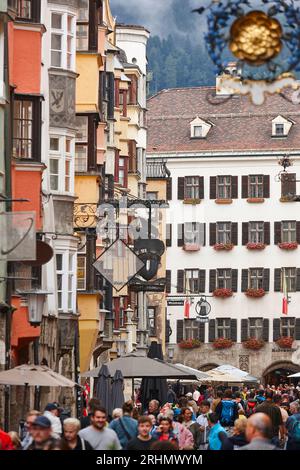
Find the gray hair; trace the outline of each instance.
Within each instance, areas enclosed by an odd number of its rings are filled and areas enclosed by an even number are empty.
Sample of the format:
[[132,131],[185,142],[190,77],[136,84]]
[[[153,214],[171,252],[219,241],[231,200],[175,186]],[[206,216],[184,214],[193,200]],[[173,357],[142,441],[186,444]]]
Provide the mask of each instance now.
[[298,413],[300,409],[300,405],[299,401],[295,401],[291,403],[290,404],[290,409],[292,406],[295,410],[295,413]]
[[157,418],[158,420],[159,421],[162,417],[169,418],[173,420],[174,418],[174,414],[173,410],[169,409],[166,410],[162,413],[159,414]]
[[68,418],[64,420],[63,425],[64,429],[67,425],[74,427],[72,428],[76,428],[77,431],[79,431],[81,427],[80,421],[78,419],[74,418]]
[[265,437],[269,437],[271,429],[271,424],[272,426],[271,420],[266,414],[257,412],[250,417],[248,421],[261,435]]
[[112,412],[112,418],[114,419],[119,418],[123,416],[123,410],[120,408],[115,408]]

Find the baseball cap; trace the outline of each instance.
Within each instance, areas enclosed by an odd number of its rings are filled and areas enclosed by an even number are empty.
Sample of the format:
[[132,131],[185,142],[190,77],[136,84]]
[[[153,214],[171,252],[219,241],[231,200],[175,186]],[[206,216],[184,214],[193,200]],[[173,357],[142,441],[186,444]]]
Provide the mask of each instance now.
[[194,395],[190,392],[189,391],[186,395],[186,397],[191,397]]
[[32,426],[35,426],[43,428],[49,428],[51,427],[51,423],[49,419],[45,416],[38,416],[33,423]]
[[49,411],[58,410],[59,408],[57,403],[48,403],[45,408],[45,411]]

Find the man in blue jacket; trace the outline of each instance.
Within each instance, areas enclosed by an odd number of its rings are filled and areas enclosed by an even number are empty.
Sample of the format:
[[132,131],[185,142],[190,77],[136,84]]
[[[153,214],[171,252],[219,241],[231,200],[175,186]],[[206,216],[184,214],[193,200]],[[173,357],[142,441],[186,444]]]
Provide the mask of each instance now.
[[128,442],[137,436],[138,432],[138,425],[136,420],[132,418],[133,409],[133,405],[132,400],[124,403],[122,408],[123,412],[123,417],[118,418],[111,421],[109,427],[115,431],[118,437],[120,442],[123,449],[126,449]]

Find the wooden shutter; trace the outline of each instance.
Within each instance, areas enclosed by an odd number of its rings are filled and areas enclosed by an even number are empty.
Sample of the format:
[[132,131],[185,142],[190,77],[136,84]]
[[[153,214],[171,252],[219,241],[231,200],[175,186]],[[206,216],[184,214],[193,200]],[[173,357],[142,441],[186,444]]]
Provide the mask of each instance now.
[[249,223],[247,222],[243,222],[242,225],[242,245],[245,246],[249,241]]
[[167,224],[166,227],[166,245],[167,247],[171,247],[172,245],[172,224]]
[[274,225],[274,244],[276,245],[280,243],[281,243],[282,237],[281,233],[282,223],[280,222],[275,222]]
[[210,199],[216,199],[217,197],[217,190],[216,186],[217,184],[217,177],[210,177]]
[[270,222],[264,222],[264,244],[269,245],[270,245]]
[[177,243],[178,247],[182,247],[184,244],[184,224],[178,224],[177,241]]
[[269,292],[270,288],[270,269],[264,269],[263,272],[263,287],[266,292]]
[[270,341],[269,340],[269,319],[263,319],[263,340],[266,342]]
[[296,239],[297,243],[299,243],[300,245],[300,222],[296,222]]
[[117,329],[119,329],[120,325],[120,297],[115,297],[117,298],[113,298],[114,308],[115,314],[115,318],[114,327]]
[[167,345],[169,343],[170,335],[170,320],[167,320],[166,318],[165,333],[165,341]]
[[248,288],[249,282],[248,283],[249,274],[248,269],[242,269],[242,277],[241,290],[242,292],[246,292]]
[[242,198],[247,200],[249,192],[248,188],[248,184],[249,178],[248,176],[242,176]]
[[127,76],[131,81],[129,88],[129,104],[133,105],[137,104],[137,77],[134,75],[128,75],[127,73]]
[[113,119],[114,117],[114,104],[115,106],[114,99],[114,88],[115,90],[114,81],[114,73],[112,72],[107,72],[108,76],[108,117],[109,119]]
[[200,177],[199,178],[199,199],[203,200],[204,198],[204,177],[202,176]]
[[274,272],[274,291],[276,292],[280,292],[281,290],[281,280],[282,272],[280,268],[276,268]]
[[166,270],[166,293],[171,293],[171,270]]
[[204,270],[199,270],[199,292],[201,293],[205,293],[205,279],[206,271]]
[[217,224],[215,223],[210,223],[209,227],[210,231],[210,246],[214,246],[216,243],[216,238]]
[[178,180],[178,200],[184,200],[184,177],[179,177]]
[[184,291],[184,270],[178,270],[177,273],[177,293],[183,293]]
[[209,342],[213,342],[215,340],[216,334],[215,328],[216,323],[215,323],[216,321],[212,319],[213,320],[209,320]]
[[198,336],[200,341],[203,343],[205,342],[205,323],[200,323],[199,326]]
[[296,282],[296,291],[299,292],[300,290],[300,270],[299,267],[296,271],[296,277],[297,275]]
[[241,342],[245,341],[247,340],[249,335],[248,332],[248,319],[242,319],[241,322]]
[[231,223],[231,243],[236,246],[238,245],[238,223]]
[[128,145],[129,162],[129,166],[128,171],[131,173],[136,173],[137,169],[137,152],[136,141],[134,140],[129,140]]
[[238,197],[238,176],[232,176],[231,179],[231,198],[233,199],[237,199]]
[[231,272],[231,278],[232,290],[233,292],[237,292],[238,290],[238,270],[236,269],[232,269]]
[[88,115],[88,171],[96,171],[97,169],[97,135],[98,119],[98,115],[92,114]]
[[[120,79],[115,79],[115,107],[119,108],[120,106]],[[104,73],[106,72],[100,72],[100,74]]]
[[167,200],[172,200],[172,179],[171,177],[167,179],[167,186],[166,190]]
[[177,343],[180,343],[184,338],[184,320],[177,320]]
[[231,340],[235,342],[237,341],[237,320],[235,319],[231,319],[230,324],[230,328]]
[[281,336],[280,331],[280,323],[281,325],[280,319],[274,319],[273,322],[273,342],[277,341],[280,337]]
[[270,176],[268,175],[264,175],[263,178],[263,188],[264,198],[270,198]]
[[296,318],[295,323],[295,340],[300,340],[300,318]]
[[290,195],[295,195],[296,193],[296,174],[294,173],[289,173],[285,175],[281,182],[281,193],[282,197]]
[[108,198],[113,199],[114,195],[114,175],[109,175],[107,176],[108,180]]
[[202,242],[202,246],[205,246],[206,244],[206,224],[204,223],[200,223],[199,226],[199,235],[200,245]]
[[209,292],[213,292],[216,288],[216,281],[217,271],[215,270],[210,270],[209,273]]

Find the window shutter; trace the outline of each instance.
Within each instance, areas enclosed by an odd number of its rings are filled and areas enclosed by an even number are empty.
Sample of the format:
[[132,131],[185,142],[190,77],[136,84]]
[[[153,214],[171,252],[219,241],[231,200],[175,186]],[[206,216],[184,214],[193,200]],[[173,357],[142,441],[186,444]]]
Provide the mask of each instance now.
[[269,292],[270,288],[270,269],[264,269],[263,272],[263,287],[265,291],[265,292]]
[[112,175],[108,175],[108,198],[109,198],[113,199],[114,195],[114,176]]
[[178,200],[184,200],[184,177],[179,177],[178,180]]
[[177,273],[177,293],[183,293],[184,291],[184,270],[178,270]]
[[199,270],[199,292],[201,293],[205,293],[205,277],[206,271],[204,270]]
[[202,246],[205,246],[206,244],[206,224],[204,223],[200,223],[199,226],[199,235],[200,245],[202,242]]
[[200,323],[199,325],[199,329],[198,336],[199,334],[199,339],[203,344],[205,341],[205,323]]
[[263,319],[263,339],[265,342],[269,342],[269,319]]
[[270,176],[268,175],[264,175],[263,178],[263,188],[264,198],[270,198]]
[[215,177],[210,177],[210,199],[216,199],[217,196],[216,195],[217,191],[216,190],[217,178]]
[[215,320],[209,320],[209,342],[213,342],[215,339],[216,334],[215,329]]
[[166,320],[165,333],[165,341],[167,345],[169,343],[170,335],[170,320]]
[[237,320],[235,319],[231,319],[230,323],[231,339],[232,341],[236,342],[237,340]]
[[167,200],[172,200],[172,179],[171,177],[167,179],[167,190],[166,188],[167,196]]
[[237,292],[238,290],[238,270],[236,269],[232,269],[231,272],[231,278],[232,290],[233,292]]
[[270,245],[270,222],[265,222],[264,225],[264,244],[269,245]]
[[217,271],[215,270],[210,270],[209,273],[209,280],[210,278],[209,287],[209,292],[214,292],[214,291],[216,288],[216,279]]
[[215,223],[210,223],[210,246],[214,246],[216,243],[216,236],[217,224]]
[[281,243],[281,238],[282,240],[281,233],[281,229],[282,225],[281,222],[275,222],[274,225],[274,244],[276,245],[280,243]]
[[129,140],[128,145],[129,165],[129,169],[128,169],[130,173],[136,173],[137,169],[137,154],[136,141],[134,140]]
[[295,323],[295,340],[300,340],[300,318],[296,318]]
[[245,246],[249,241],[249,223],[245,222],[246,223],[242,223],[242,245]]
[[180,343],[184,338],[184,320],[177,320],[177,343]]
[[300,271],[299,267],[296,271],[297,276],[296,283],[296,291],[299,292],[300,290]]
[[274,319],[273,322],[273,342],[277,341],[280,337],[280,319]]
[[202,176],[200,177],[199,178],[199,199],[203,200],[204,198],[204,177]]
[[184,244],[184,224],[178,224],[178,230],[177,237],[178,243],[177,241],[178,247],[182,247]]
[[109,77],[108,80],[108,117],[109,119],[113,119],[114,117],[114,87],[115,89],[114,82],[114,73],[112,72],[107,72]]
[[167,247],[171,247],[172,245],[172,224],[167,224],[166,227],[166,245]]
[[114,304],[115,316],[115,328],[118,329],[119,329],[120,325],[120,297],[117,297],[113,299]]
[[280,292],[281,290],[281,270],[280,268],[276,268],[274,272],[274,291],[276,292]]
[[171,270],[166,270],[166,293],[171,293]]
[[241,322],[241,342],[247,341],[249,335],[248,332],[248,319],[242,319]]
[[248,270],[246,269],[242,269],[242,279],[241,290],[242,292],[246,292],[248,288]]
[[300,222],[296,222],[296,239],[297,243],[299,243],[300,245]]
[[[120,101],[119,97],[120,91],[120,79],[115,79],[115,107],[119,108],[120,106]],[[104,73],[106,72],[100,72],[100,74]]]
[[236,246],[238,245],[238,223],[231,223],[231,243]]
[[286,177],[282,179],[281,184],[281,194],[282,196],[295,195],[296,193],[296,174],[294,173],[289,173],[284,176]]
[[249,178],[248,176],[242,176],[242,198],[247,200],[249,192],[248,188],[248,184]]
[[231,179],[231,198],[233,199],[237,199],[238,197],[238,177],[236,176],[232,176]]

